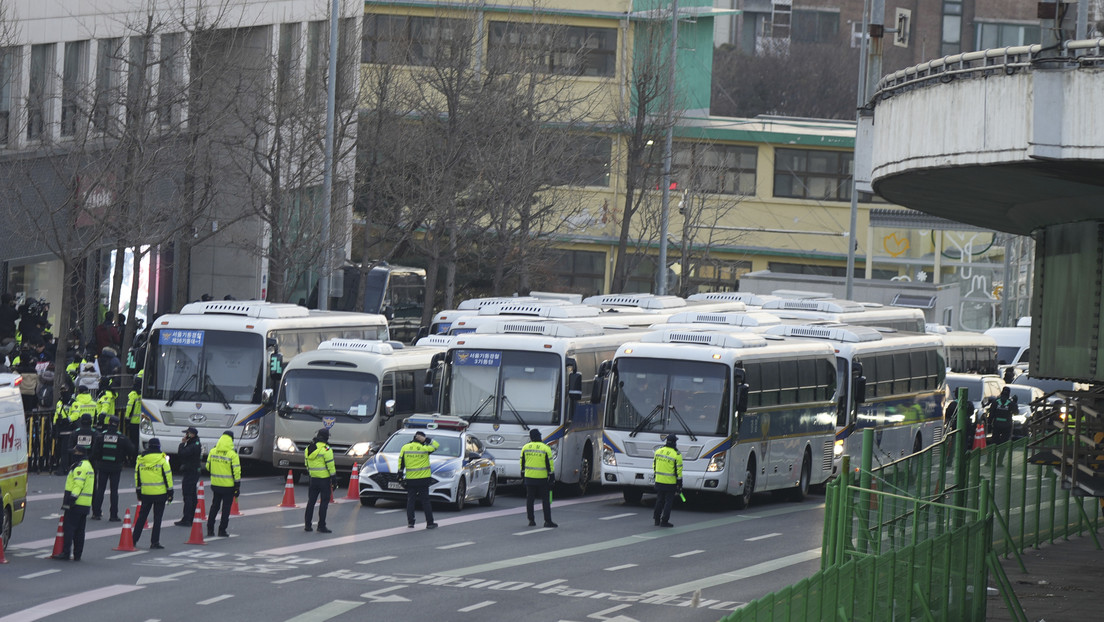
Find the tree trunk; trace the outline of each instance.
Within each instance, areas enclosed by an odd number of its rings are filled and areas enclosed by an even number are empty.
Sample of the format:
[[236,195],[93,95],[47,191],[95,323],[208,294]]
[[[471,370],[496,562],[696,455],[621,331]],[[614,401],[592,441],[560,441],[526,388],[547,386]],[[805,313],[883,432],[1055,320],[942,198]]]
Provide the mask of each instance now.
[[434,316],[436,286],[440,264],[439,256],[436,252],[430,255],[426,270],[426,279],[423,309],[421,322],[421,326],[429,326]]
[[[126,248],[124,244],[120,243],[115,250],[115,258],[112,277],[112,284],[108,308],[108,310],[116,314],[120,311],[121,288],[124,276],[124,272],[125,254]],[[98,290],[98,282],[96,286]],[[99,292],[97,290],[97,297]]]

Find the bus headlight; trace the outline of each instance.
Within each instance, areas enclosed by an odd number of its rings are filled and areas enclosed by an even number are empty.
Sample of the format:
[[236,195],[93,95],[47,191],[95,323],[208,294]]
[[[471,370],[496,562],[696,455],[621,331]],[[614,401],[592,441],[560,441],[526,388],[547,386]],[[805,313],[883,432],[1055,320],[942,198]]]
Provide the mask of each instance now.
[[368,454],[371,450],[371,442],[360,442],[355,444],[347,451],[347,455],[358,457],[362,457]]
[[726,452],[722,451],[714,455],[711,459],[706,470],[708,472],[718,472],[724,470],[725,462]]
[[276,447],[279,451],[293,453],[297,451],[297,447],[292,439],[285,437],[276,437]]
[[154,433],[152,422],[148,417],[142,417],[140,423],[140,432],[143,434],[152,436]]
[[844,444],[843,440],[836,440],[834,444],[833,451],[833,456],[837,458],[843,454],[844,450]]
[[617,462],[615,453],[612,449],[607,446],[604,446],[602,452],[602,461],[604,465],[609,466],[616,466]]
[[260,424],[256,421],[251,421],[245,425],[242,434],[242,439],[255,439],[259,437],[260,431]]

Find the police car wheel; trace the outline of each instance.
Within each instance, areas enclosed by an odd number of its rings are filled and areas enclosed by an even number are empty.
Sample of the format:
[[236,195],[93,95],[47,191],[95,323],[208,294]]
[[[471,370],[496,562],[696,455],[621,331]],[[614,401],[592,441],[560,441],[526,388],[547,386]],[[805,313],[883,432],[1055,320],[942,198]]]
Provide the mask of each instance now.
[[466,499],[466,485],[462,476],[457,486],[455,502],[453,504],[456,511],[461,511],[465,507]]
[[487,491],[484,497],[478,500],[481,506],[492,506],[495,500],[497,484],[497,475],[492,474],[488,484]]
[[375,497],[366,497],[362,496],[360,499],[361,505],[367,507],[372,507],[376,506],[378,499]]

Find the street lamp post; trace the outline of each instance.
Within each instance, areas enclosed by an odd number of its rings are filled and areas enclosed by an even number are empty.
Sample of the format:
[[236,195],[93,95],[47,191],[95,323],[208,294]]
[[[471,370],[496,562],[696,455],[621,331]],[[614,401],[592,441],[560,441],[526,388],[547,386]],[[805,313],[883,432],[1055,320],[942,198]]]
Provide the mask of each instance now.
[[674,105],[678,28],[678,0],[672,0],[671,7],[671,36],[669,58],[666,111],[665,118],[666,130],[663,169],[661,223],[659,257],[657,272],[657,295],[667,294],[667,235],[669,226],[670,174],[672,154]]

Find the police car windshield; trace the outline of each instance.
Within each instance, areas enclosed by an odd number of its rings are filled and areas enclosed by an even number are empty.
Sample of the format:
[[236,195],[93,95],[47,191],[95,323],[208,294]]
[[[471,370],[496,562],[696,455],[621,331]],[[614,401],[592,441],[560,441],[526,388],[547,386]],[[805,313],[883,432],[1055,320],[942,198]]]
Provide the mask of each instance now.
[[[438,441],[439,447],[432,456],[457,457],[461,456],[462,439],[458,436],[445,436],[441,434],[434,434],[435,430],[426,430],[425,433],[433,440]],[[406,430],[394,433],[381,449],[381,453],[398,455],[404,445],[412,441],[416,430]]]
[[379,379],[371,374],[347,371],[300,368],[287,370],[281,383],[277,404],[281,416],[296,418],[318,414],[347,416],[357,421],[370,421],[377,412],[379,389]]

